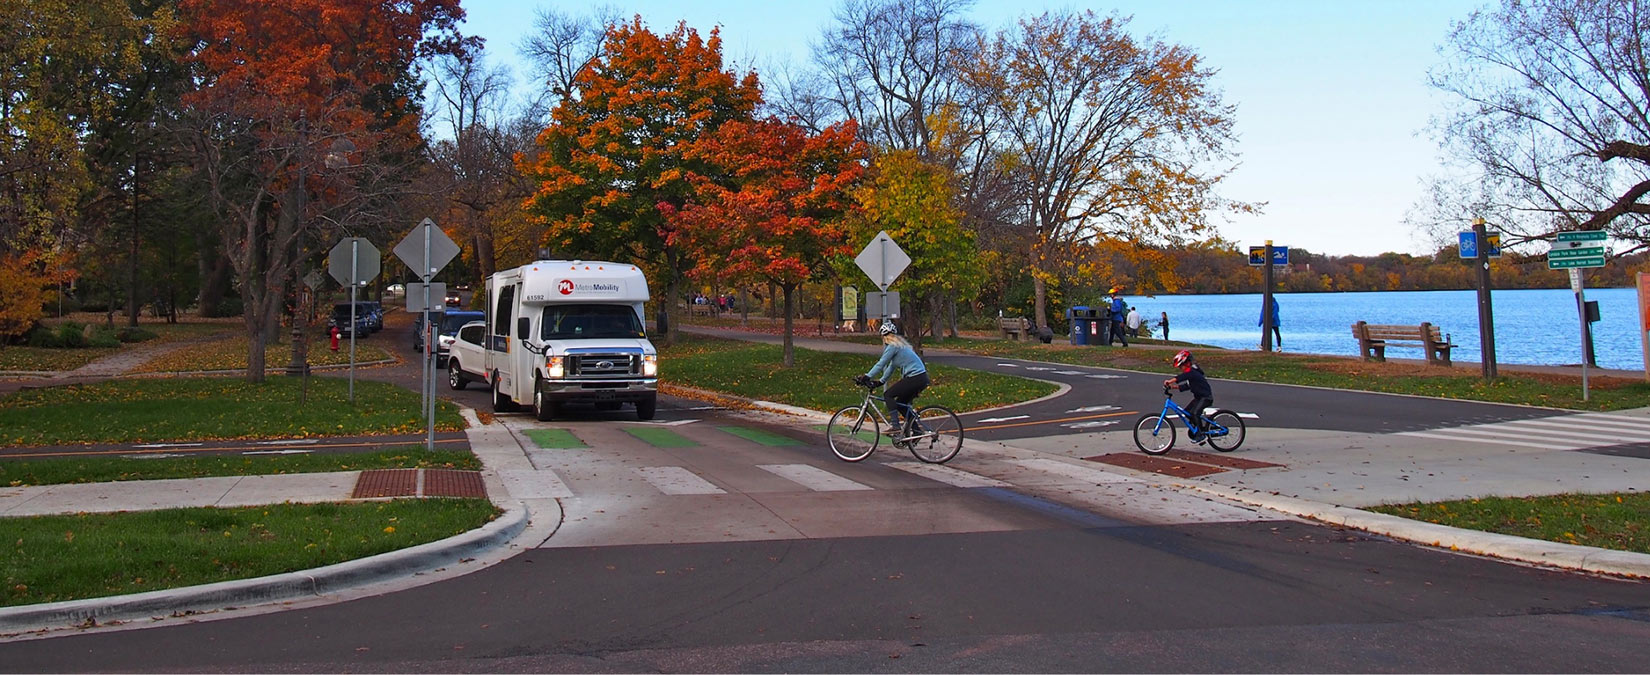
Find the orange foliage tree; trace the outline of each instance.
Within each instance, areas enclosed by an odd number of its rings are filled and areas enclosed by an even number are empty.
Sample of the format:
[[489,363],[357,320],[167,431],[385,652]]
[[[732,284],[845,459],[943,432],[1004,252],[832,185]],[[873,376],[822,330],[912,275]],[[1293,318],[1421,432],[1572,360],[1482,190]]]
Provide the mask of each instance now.
[[635,263],[668,276],[662,308],[666,318],[679,312],[675,302],[682,297],[682,281],[695,262],[671,236],[677,223],[665,217],[661,207],[680,209],[694,199],[696,188],[689,176],[715,173],[692,148],[730,120],[749,120],[761,96],[754,73],[738,76],[722,69],[721,40],[714,30],[706,40],[683,23],[662,37],[647,30],[637,16],[631,23],[610,27],[600,54],[572,80],[576,94],[563,99],[552,111],[552,122],[537,138],[542,150],[535,159],[523,159],[523,171],[538,188],[524,205],[546,229],[544,244],[562,258],[596,257]]
[[697,262],[691,273],[695,278],[771,282],[784,291],[784,366],[794,366],[793,335],[797,287],[830,273],[833,259],[852,254],[844,215],[854,207],[850,189],[863,173],[867,147],[857,139],[857,127],[852,121],[834,125],[814,135],[797,124],[769,119],[751,122],[729,121],[688,151],[687,157],[707,173],[691,173],[689,178],[696,191],[693,200],[679,208],[670,204],[659,205],[671,227],[670,244],[690,254]]
[[300,260],[299,241],[312,222],[309,210],[323,202],[308,192],[345,189],[338,176],[323,171],[323,145],[346,136],[365,153],[404,147],[417,133],[414,66],[419,59],[464,48],[455,26],[464,17],[457,0],[181,0],[185,32],[196,46],[188,57],[202,85],[185,99],[192,111],[192,147],[214,203],[223,217],[222,237],[240,282],[249,339],[248,381],[262,381],[265,368],[264,345],[277,326],[287,284],[293,282]]

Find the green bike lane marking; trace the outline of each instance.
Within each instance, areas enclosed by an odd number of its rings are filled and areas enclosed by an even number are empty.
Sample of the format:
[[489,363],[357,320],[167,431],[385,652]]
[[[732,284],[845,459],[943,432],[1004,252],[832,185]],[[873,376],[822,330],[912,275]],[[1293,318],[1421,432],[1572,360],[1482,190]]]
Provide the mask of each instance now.
[[761,429],[736,426],[715,426],[716,429],[762,445],[779,447],[805,445],[802,441],[780,434]]
[[625,427],[625,431],[635,437],[656,447],[666,448],[679,447],[693,447],[701,444],[680,434],[670,429],[654,427]]
[[522,432],[539,447],[549,449],[569,449],[588,448],[589,446],[570,431],[565,429],[529,429]]

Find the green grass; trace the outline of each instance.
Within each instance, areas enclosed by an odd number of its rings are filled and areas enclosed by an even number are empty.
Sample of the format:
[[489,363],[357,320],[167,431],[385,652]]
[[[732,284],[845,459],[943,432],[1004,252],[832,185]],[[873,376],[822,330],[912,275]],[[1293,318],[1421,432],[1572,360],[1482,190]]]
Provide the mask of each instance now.
[[1529,538],[1641,553],[1650,553],[1650,493],[1616,493],[1597,495],[1568,495],[1516,498],[1486,498],[1430,503],[1413,503],[1372,507],[1367,510],[1455,527],[1506,534]]
[[468,451],[439,449],[426,452],[420,445],[371,452],[276,455],[221,455],[157,458],[107,457],[83,457],[36,459],[11,459],[0,461],[0,486],[34,486],[58,484],[254,475],[284,474],[402,468],[427,468],[477,470],[482,468],[479,459]]
[[95,360],[118,352],[121,348],[91,348],[63,349],[22,346],[0,346],[0,370],[33,371],[68,371],[77,369]]
[[[347,396],[348,382],[342,378],[310,377],[306,403],[299,403],[302,378],[270,377],[261,385],[234,378],[134,379],[26,390],[0,398],[0,444],[22,446],[250,438],[278,438],[415,433],[425,429],[418,393],[384,383],[357,380],[353,405]],[[436,426],[438,430],[460,430],[464,424],[455,405],[442,401],[437,407]]]
[[89,514],[4,519],[6,534],[0,547],[0,607],[127,594],[292,572],[357,559],[434,541],[475,529],[496,518],[499,512],[489,501],[476,499],[404,499],[385,502],[336,503],[235,508],[199,508],[105,514]]
[[[1380,363],[1325,356],[1192,348],[1205,372],[1213,378],[1302,385],[1583,410],[1618,410],[1650,406],[1650,382],[1592,377],[1588,400],[1583,402],[1579,376],[1526,373],[1503,371],[1498,378],[1486,382],[1475,369],[1451,368],[1391,362]],[[959,343],[953,340],[944,346],[978,354],[1170,374],[1173,370],[1167,360],[1174,352],[1169,349],[1159,349],[1033,344],[996,340]]]
[[[782,346],[679,335],[677,345],[663,349],[661,379],[665,383],[697,388],[828,412],[859,402],[861,390],[852,383],[853,376],[864,373],[876,361],[873,355],[817,351],[795,348],[795,366],[786,369],[782,364]],[[988,408],[1037,398],[1056,391],[1055,385],[1028,379],[929,363],[932,385],[921,395],[920,403],[944,405],[960,412]]]

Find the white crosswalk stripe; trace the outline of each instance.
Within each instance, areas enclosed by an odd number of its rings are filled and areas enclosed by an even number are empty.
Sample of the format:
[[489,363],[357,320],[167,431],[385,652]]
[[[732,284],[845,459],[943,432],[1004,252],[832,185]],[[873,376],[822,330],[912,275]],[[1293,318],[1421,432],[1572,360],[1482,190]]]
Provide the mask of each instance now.
[[687,469],[679,466],[636,467],[635,472],[663,493],[673,495],[725,494],[725,491],[695,474]]
[[813,466],[804,464],[783,464],[781,465],[758,465],[759,468],[799,484],[811,490],[824,492],[835,491],[869,490],[873,488]]
[[1631,443],[1650,442],[1650,417],[1599,413],[1582,413],[1570,415],[1492,423],[1412,432],[1398,432],[1401,436],[1556,450],[1575,450]]
[[886,466],[958,487],[967,488],[990,487],[1010,487],[1010,483],[946,466],[917,462],[904,461],[900,462],[889,462]]

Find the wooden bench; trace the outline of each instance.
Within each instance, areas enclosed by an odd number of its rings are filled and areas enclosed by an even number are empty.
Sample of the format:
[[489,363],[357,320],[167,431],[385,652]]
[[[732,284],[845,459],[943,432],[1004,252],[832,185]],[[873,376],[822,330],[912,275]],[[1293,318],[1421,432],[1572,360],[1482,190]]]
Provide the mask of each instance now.
[[1353,336],[1358,340],[1361,356],[1366,360],[1384,361],[1386,346],[1419,347],[1423,349],[1428,363],[1438,365],[1451,365],[1450,350],[1457,345],[1451,344],[1449,336],[1443,335],[1438,327],[1426,322],[1416,325],[1378,325],[1360,321],[1352,325]]
[[1003,337],[1010,339],[1023,341],[1032,339],[1033,337],[1030,321],[1025,317],[999,317],[998,322],[999,330]]

